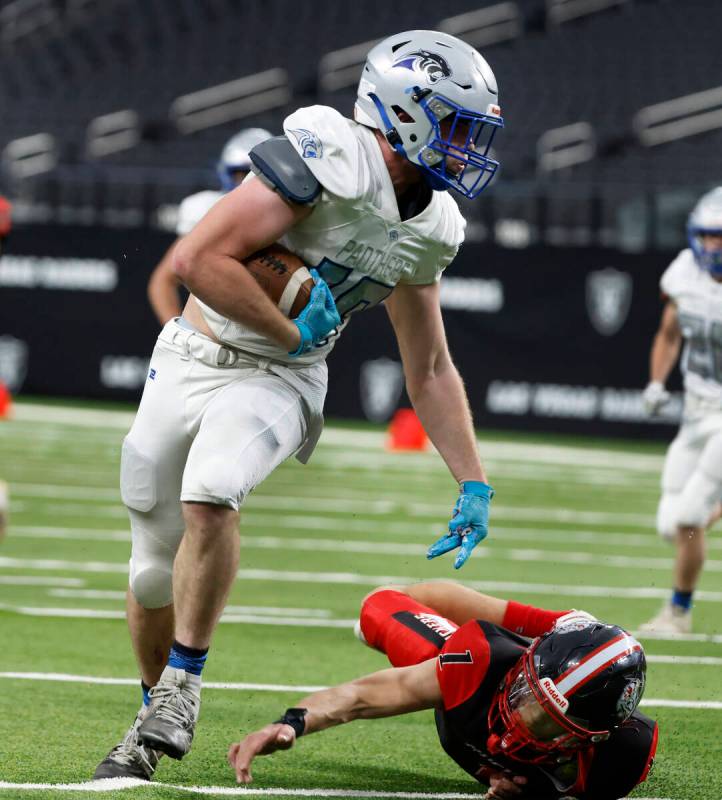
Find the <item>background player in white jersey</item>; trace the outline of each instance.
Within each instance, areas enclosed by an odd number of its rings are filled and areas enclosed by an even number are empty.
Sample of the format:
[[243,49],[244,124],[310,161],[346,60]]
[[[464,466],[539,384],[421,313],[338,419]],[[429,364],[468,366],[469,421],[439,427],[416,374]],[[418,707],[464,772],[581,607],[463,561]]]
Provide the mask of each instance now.
[[682,251],[661,277],[661,290],[667,299],[659,330],[653,342],[650,361],[650,382],[644,392],[644,400],[650,413],[655,413],[670,399],[664,385],[678,357],[684,339],[681,367],[684,377],[685,401],[682,425],[667,454],[662,477],[662,496],[658,508],[657,527],[661,536],[677,543],[673,595],[659,614],[643,626],[642,630],[669,633],[690,632],[692,599],[705,560],[705,531],[719,518],[722,495],[722,186],[701,197],[690,216],[688,226],[690,248]]
[[[465,223],[447,188],[473,199],[492,178],[498,166],[488,155],[494,132],[502,125],[494,74],[478,52],[457,38],[438,32],[410,31],[387,38],[370,52],[362,74],[353,122],[327,106],[299,109],[284,121],[284,135],[260,144],[250,152],[256,176],[220,200],[174,250],[174,268],[191,293],[182,318],[169,322],[159,336],[138,415],[123,445],[120,488],[130,516],[133,536],[127,615],[144,686],[144,704],[127,736],[99,766],[95,777],[129,775],[151,778],[160,751],[179,759],[190,750],[200,703],[200,676],[214,630],[237,572],[239,509],[249,492],[289,455],[306,461],[320,434],[327,375],[325,359],[352,314],[385,301],[399,344],[409,393],[419,417],[460,487],[448,532],[429,548],[429,558],[460,548],[454,565],[459,568],[487,533],[488,505],[493,493],[481,464],[463,383],[448,353],[440,306],[439,278],[462,244]],[[244,258],[278,241],[314,268],[315,284],[308,304],[296,319],[285,318],[244,267]]]
[[[176,227],[176,234],[180,237],[188,233],[219,199],[240,184],[251,170],[250,150],[256,145],[272,136],[270,132],[261,128],[249,128],[236,133],[224,146],[217,167],[217,171],[221,186],[220,190],[207,190],[198,192],[185,198],[179,205]],[[168,249],[161,260],[151,274],[147,288],[149,301],[161,325],[181,314],[180,280],[173,270],[172,263],[172,252],[177,240]]]

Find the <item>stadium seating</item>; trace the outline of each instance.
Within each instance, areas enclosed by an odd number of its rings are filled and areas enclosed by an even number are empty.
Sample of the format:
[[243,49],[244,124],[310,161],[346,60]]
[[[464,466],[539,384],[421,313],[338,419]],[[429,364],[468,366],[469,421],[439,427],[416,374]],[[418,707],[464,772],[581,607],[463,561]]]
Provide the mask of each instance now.
[[[288,109],[316,102],[328,103],[348,113],[353,104],[353,88],[326,91],[319,86],[318,62],[326,53],[377,39],[399,29],[442,25],[441,8],[435,0],[421,0],[401,7],[378,0],[343,5],[329,0],[294,5],[292,14],[284,0],[103,0],[15,0],[0,12],[0,104],[14,113],[2,115],[0,151],[13,139],[41,132],[53,134],[64,180],[140,180],[162,184],[161,194],[177,200],[204,168],[208,177],[223,142],[243,124],[261,125],[277,132]],[[556,182],[582,186],[617,185],[662,186],[680,181],[700,183],[710,180],[709,165],[722,139],[719,131],[651,148],[641,146],[632,129],[633,115],[644,106],[719,85],[717,34],[722,16],[714,0],[630,0],[561,24],[552,23],[551,0],[516,0],[520,34],[482,48],[499,78],[506,129],[498,141],[504,169],[498,192],[512,181],[524,181],[537,187]],[[267,112],[182,135],[168,116],[176,97],[279,66],[287,71],[291,100]],[[542,175],[538,170],[537,145],[545,131],[578,122],[588,122],[597,142],[596,157],[582,163]],[[87,154],[86,129],[95,117],[126,109],[137,112],[140,132],[138,145],[96,159]],[[457,16],[495,3],[476,0],[459,0],[442,11]],[[25,9],[23,16],[6,13],[12,7]]]

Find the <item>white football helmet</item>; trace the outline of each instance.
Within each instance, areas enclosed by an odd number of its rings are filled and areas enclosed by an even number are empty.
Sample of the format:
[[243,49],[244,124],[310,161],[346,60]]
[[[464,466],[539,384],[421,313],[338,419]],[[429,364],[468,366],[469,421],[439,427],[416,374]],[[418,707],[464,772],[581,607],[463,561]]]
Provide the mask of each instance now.
[[722,277],[722,246],[713,249],[705,247],[702,237],[706,235],[722,237],[722,186],[719,186],[702,196],[690,214],[687,227],[688,240],[698,265],[716,277]]
[[392,148],[421,168],[431,188],[439,190],[452,188],[469,198],[475,197],[486,187],[498,168],[498,162],[488,156],[495,130],[503,126],[495,77],[489,65],[474,48],[454,36],[436,31],[411,30],[384,39],[369,52],[359,85],[354,115],[357,122],[381,130]]
[[249,128],[240,131],[228,140],[223,149],[217,167],[217,171],[222,187],[226,191],[232,190],[236,185],[233,173],[238,172],[248,172],[251,168],[249,153],[251,149],[261,142],[271,138],[272,134],[267,130],[259,128]]

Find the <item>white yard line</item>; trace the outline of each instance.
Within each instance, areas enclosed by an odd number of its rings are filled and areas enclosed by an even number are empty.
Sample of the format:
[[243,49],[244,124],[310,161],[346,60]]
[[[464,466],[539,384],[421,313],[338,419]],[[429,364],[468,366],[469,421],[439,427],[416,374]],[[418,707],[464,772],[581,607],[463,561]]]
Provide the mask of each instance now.
[[[586,565],[616,567],[622,569],[672,571],[673,562],[671,558],[629,556],[589,552],[581,552],[526,548],[493,549],[479,548],[475,553],[475,558],[502,561]],[[427,544],[362,541],[357,540],[261,536],[241,536],[242,546],[248,549],[315,552],[350,553],[373,555],[425,556]],[[56,534],[27,532],[19,529],[20,538],[61,538],[102,541],[130,541],[130,534],[122,532],[71,532],[65,537]],[[722,572],[722,561],[709,559],[705,563],[706,572]]]
[[[502,543],[507,541],[552,542],[559,544],[604,545],[627,548],[657,548],[660,544],[660,540],[656,533],[638,534],[588,530],[551,530],[539,528],[527,528],[492,526],[490,541]],[[392,521],[366,521],[341,517],[327,517],[284,515],[282,520],[283,530],[294,530],[329,531],[346,534],[350,532],[371,536],[378,535],[397,535],[417,538],[439,536],[440,526],[434,523],[417,524]],[[25,525],[13,524],[11,534],[17,538],[60,539],[102,541],[130,541],[130,533],[127,527],[120,529]],[[266,527],[272,529],[279,527],[279,516],[245,511],[242,518],[242,529]],[[710,537],[706,548],[713,550],[722,550],[722,538]]]
[[[0,672],[0,679],[61,682],[109,685],[138,685],[138,678],[110,678],[59,673],[13,672]],[[243,683],[221,682],[203,682],[204,689],[213,689],[239,691],[291,692],[304,693],[323,690],[327,686]],[[707,710],[722,710],[722,701],[674,700],[670,699],[646,698],[641,701],[641,706],[652,707],[665,707]]]
[[[598,597],[663,599],[669,596],[668,588],[646,587],[630,587],[554,584],[484,580],[463,581],[459,582],[478,590],[489,592],[497,591],[573,597]],[[378,586],[388,584],[407,584],[419,579],[413,576],[369,575],[347,572],[320,572],[259,569],[239,569],[236,577],[241,580],[255,580],[297,583],[342,584],[365,586]],[[0,568],[119,574],[127,574],[127,562],[81,562],[51,559],[25,559],[0,557]],[[722,602],[722,592],[700,590],[695,593],[695,601]]]
[[[351,629],[357,619],[329,619],[308,617],[304,615],[296,616],[276,616],[235,612],[232,608],[219,619],[222,624],[247,624],[286,627]],[[120,609],[100,609],[69,607],[24,606],[0,603],[0,611],[26,616],[49,618],[107,619],[125,619],[125,612]],[[633,632],[639,639],[647,640],[701,642],[713,644],[722,644],[722,635],[714,634],[677,634],[673,635]]]
[[[185,786],[159,782],[150,783],[139,779],[121,778],[113,778],[99,781],[69,784],[33,783],[20,783],[0,782],[0,790],[43,790],[48,791],[101,793],[146,788],[165,788],[197,795],[242,797],[246,796],[327,798],[373,798],[395,800],[465,800],[469,798],[481,798],[480,792],[466,793],[437,793],[370,791],[343,789],[313,789],[263,788],[207,786]],[[657,800],[653,799],[635,798],[635,800]]]
[[[644,471],[658,471],[662,467],[663,456],[654,454],[630,453],[618,450],[590,447],[582,445],[541,445],[528,442],[511,442],[494,440],[485,435],[479,440],[482,453],[486,459],[496,458],[524,462],[536,461],[566,465],[607,467],[617,470]],[[14,419],[21,423],[33,422],[32,431],[65,425],[121,431],[129,428],[135,416],[132,412],[78,408],[17,402],[14,408]],[[363,449],[384,452],[386,433],[382,431],[366,431],[341,428],[330,425],[325,428],[321,441],[322,446]],[[417,454],[409,454],[410,458],[418,458]],[[405,458],[407,454],[400,454],[400,458]]]
[[[273,626],[314,628],[335,628],[352,629],[356,619],[328,619],[303,616],[276,616],[264,614],[245,613],[229,610],[222,615],[220,622],[227,624],[247,624]],[[125,619],[125,611],[120,609],[100,609],[69,607],[56,607],[24,606],[0,603],[0,611],[26,616],[50,618]]]
[[80,587],[85,585],[85,581],[78,578],[57,578],[37,576],[30,576],[20,575],[16,576],[4,575],[0,575],[0,585],[29,586],[52,587]]
[[[383,800],[464,800],[468,798],[483,800],[483,795],[476,791],[469,793],[437,793],[372,791],[374,790],[283,788],[229,787],[211,786],[186,786],[157,782],[150,783],[139,779],[123,778],[114,778],[98,781],[70,784],[32,783],[13,783],[0,781],[0,790],[35,791],[40,790],[51,791],[100,793],[159,787],[198,795],[219,796],[303,797],[318,798],[322,797],[337,798],[365,798]],[[634,800],[671,800],[668,798],[647,798],[635,796]]]
[[[401,514],[412,517],[437,517],[444,519],[448,511],[447,502],[443,501],[433,504],[411,501],[403,501],[397,495],[383,499],[345,498],[342,491],[332,497],[317,497],[268,494],[258,490],[248,500],[250,508],[270,508],[274,510],[307,511],[325,513],[337,511],[340,504],[347,512],[371,516]],[[617,524],[651,528],[654,522],[653,515],[623,512],[592,511],[576,509],[493,505],[493,516],[502,519],[511,519],[577,523],[582,524]],[[69,486],[58,484],[41,484],[14,482],[11,487],[13,497],[62,500],[66,498],[91,503],[95,500],[100,501],[116,502],[120,499],[118,489]]]

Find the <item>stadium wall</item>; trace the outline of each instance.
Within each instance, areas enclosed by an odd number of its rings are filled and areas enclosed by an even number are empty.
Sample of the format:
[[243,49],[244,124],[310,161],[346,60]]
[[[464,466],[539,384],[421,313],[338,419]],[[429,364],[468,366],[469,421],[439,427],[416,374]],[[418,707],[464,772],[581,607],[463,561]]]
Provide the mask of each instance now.
[[[658,279],[674,253],[629,254],[607,249],[533,247],[516,250],[469,242],[442,281],[442,301],[451,350],[465,380],[477,424],[482,427],[537,429],[630,436],[670,436],[679,418],[681,399],[677,393],[662,422],[650,423],[643,411],[640,392],[646,382],[649,347],[661,312]],[[158,326],[146,300],[146,283],[151,270],[173,239],[160,231],[42,225],[17,227],[0,262],[3,313],[0,322],[0,379],[23,394],[135,400],[140,396]],[[407,405],[397,348],[383,309],[364,312],[374,318],[353,320],[329,360],[331,382],[327,404],[327,416],[386,421],[399,405]]]

